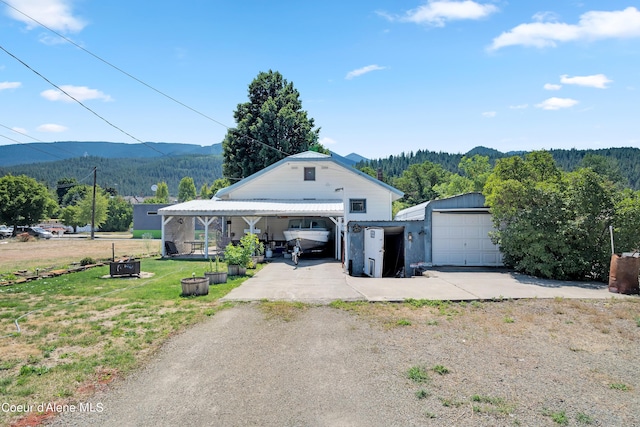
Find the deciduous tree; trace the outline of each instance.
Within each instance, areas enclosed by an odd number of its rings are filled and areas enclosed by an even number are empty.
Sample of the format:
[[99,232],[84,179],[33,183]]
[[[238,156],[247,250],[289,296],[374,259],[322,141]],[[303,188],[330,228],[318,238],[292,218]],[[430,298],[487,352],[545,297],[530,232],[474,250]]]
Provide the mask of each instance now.
[[0,179],[0,222],[14,226],[25,225],[32,225],[37,223],[46,217],[57,208],[57,203],[48,190],[46,186],[25,175],[16,176],[6,175]]
[[110,197],[108,201],[108,213],[106,221],[101,225],[100,229],[103,231],[127,231],[131,225],[133,220],[133,208],[131,204],[127,202],[124,198],[120,196]]
[[196,187],[193,178],[189,177],[184,177],[180,182],[178,188],[178,202],[183,202],[195,199],[197,194],[196,191]]
[[613,184],[609,180],[590,169],[582,169],[569,173],[562,173],[548,152],[532,152],[523,159],[515,157],[498,160],[493,172],[488,179],[484,192],[492,213],[494,224],[497,230],[493,235],[493,240],[500,246],[505,264],[519,271],[538,276],[560,279],[605,279],[608,273],[608,251],[607,228],[613,219],[615,196]]

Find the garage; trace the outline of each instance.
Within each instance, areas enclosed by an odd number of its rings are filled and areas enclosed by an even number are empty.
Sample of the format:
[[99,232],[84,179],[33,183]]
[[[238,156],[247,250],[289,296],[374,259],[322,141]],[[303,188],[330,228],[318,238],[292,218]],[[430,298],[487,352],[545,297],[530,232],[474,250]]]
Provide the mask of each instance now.
[[486,211],[448,210],[444,209],[432,211],[432,263],[436,266],[502,266],[502,257],[497,245],[494,245],[489,237],[489,233],[494,229],[491,215]]
[[486,206],[484,196],[478,192],[472,192],[441,199],[431,200],[399,211],[395,216],[395,221],[403,221],[407,224],[412,223],[421,223],[422,227],[418,234],[413,236],[413,241],[422,243],[424,248],[423,259],[408,258],[411,264],[432,266],[483,267],[494,267],[503,266],[502,257],[499,247],[491,242],[489,233],[494,230],[490,209]]

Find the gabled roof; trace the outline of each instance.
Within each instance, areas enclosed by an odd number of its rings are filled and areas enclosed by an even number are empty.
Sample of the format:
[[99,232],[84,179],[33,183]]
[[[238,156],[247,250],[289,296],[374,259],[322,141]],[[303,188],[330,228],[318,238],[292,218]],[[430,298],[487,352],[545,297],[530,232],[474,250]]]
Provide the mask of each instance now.
[[481,192],[470,192],[449,197],[442,199],[430,200],[408,208],[403,209],[396,213],[394,220],[401,221],[425,220],[428,209],[435,210],[439,209],[453,211],[469,211],[488,212],[489,208],[485,206],[485,199]]
[[311,151],[301,152],[287,157],[245,178],[230,186],[218,190],[214,197],[220,198],[228,195],[237,189],[259,178],[263,175],[287,163],[296,162],[330,162],[343,168],[351,173],[358,175],[374,184],[384,188],[400,197],[404,196],[403,192],[375,178],[328,155]]

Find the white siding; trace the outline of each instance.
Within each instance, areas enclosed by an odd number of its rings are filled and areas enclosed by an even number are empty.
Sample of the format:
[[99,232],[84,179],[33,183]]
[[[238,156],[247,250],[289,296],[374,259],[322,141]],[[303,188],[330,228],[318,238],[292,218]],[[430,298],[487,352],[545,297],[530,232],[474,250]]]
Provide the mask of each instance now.
[[[350,221],[363,220],[391,220],[391,192],[383,187],[375,184],[342,166],[329,162],[315,162],[311,160],[307,162],[296,161],[284,163],[280,166],[269,171],[235,189],[227,197],[231,199],[265,199],[302,200],[306,199],[347,201],[347,206],[349,199],[367,199],[367,213],[347,214]],[[304,181],[304,167],[316,167],[316,181]],[[336,191],[339,187],[344,190]]]

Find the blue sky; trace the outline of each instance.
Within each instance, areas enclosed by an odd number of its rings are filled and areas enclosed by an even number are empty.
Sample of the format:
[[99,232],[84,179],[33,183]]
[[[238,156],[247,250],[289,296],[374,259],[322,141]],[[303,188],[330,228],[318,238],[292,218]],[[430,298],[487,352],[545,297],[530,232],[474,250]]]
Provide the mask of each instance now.
[[[0,0],[0,70],[0,145],[45,141],[175,142],[208,145],[221,142],[229,126],[234,127],[233,112],[239,103],[247,102],[247,87],[260,71],[277,70],[300,91],[303,107],[321,129],[321,143],[342,156],[354,152],[373,159],[421,149],[461,154],[480,144],[503,151],[565,148],[640,147],[640,1],[511,0],[479,1],[464,0],[276,1],[158,0],[153,2],[112,0]],[[191,108],[186,108],[104,63],[24,16],[32,17],[98,57]],[[68,92],[94,112],[70,100],[42,77]]]

